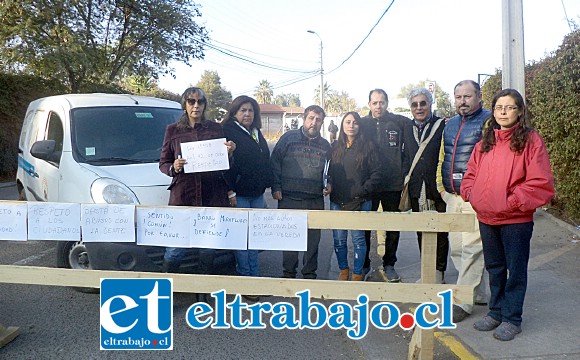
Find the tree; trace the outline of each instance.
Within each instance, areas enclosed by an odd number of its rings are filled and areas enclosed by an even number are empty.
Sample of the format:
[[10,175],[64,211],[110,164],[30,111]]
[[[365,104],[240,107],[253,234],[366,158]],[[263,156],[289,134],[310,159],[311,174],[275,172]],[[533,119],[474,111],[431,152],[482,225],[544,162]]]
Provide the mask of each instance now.
[[[326,108],[326,104],[330,101],[330,94],[332,90],[331,89],[327,82],[325,82],[324,85],[324,100],[325,106]],[[314,93],[313,100],[316,104],[321,105],[320,102],[320,85],[315,89]]]
[[[442,90],[442,88],[435,82],[435,97],[437,108],[432,110],[438,110],[441,116],[447,117],[452,116],[455,112],[454,104],[452,104],[449,94]],[[424,81],[419,81],[418,83],[414,84],[411,83],[407,85],[402,87],[398,95],[398,97],[406,98],[408,94],[412,89],[425,87],[425,82],[431,80],[426,80]]]
[[230,91],[221,86],[221,80],[217,72],[218,71],[213,71],[205,70],[196,86],[202,89],[205,93],[208,101],[206,105],[206,118],[220,121],[226,113],[228,108],[232,101],[232,96]]
[[301,103],[299,98],[299,94],[291,94],[284,93],[277,95],[274,99],[274,104],[281,106],[285,106],[297,107],[301,106]]
[[188,64],[194,59],[203,58],[203,47],[208,38],[206,29],[195,22],[195,18],[201,16],[198,5],[190,0],[150,0],[146,1],[128,0],[119,1],[111,0],[3,0],[0,4],[0,66],[13,72],[36,75],[48,79],[54,79],[65,82],[71,92],[79,92],[85,83],[112,84],[129,75],[158,78],[160,74],[174,74],[174,70],[169,65],[170,60],[182,61]]
[[339,94],[337,91],[330,91],[329,98],[326,103],[326,107],[327,111],[337,114],[343,114],[350,111],[355,111],[357,108],[356,100],[350,97],[348,93],[342,90]]
[[271,84],[266,80],[265,79],[260,81],[259,85],[255,88],[255,91],[254,96],[255,96],[258,103],[263,104],[268,104],[272,102],[273,92]]

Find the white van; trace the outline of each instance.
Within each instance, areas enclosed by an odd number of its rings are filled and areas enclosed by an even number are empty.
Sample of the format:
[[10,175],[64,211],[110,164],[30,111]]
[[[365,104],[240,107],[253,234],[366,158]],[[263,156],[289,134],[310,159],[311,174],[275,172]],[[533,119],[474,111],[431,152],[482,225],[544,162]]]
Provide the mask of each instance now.
[[[21,200],[81,203],[111,203],[122,204],[167,205],[169,196],[168,187],[172,179],[159,171],[158,166],[166,125],[176,122],[182,113],[181,105],[177,102],[148,97],[120,94],[74,94],[41,98],[30,103],[25,117],[19,142],[17,185]],[[153,271],[160,271],[165,248],[140,246],[123,243],[85,243],[81,242],[57,242],[57,266],[84,269],[99,269]],[[181,268],[197,267],[198,254],[192,249]]]

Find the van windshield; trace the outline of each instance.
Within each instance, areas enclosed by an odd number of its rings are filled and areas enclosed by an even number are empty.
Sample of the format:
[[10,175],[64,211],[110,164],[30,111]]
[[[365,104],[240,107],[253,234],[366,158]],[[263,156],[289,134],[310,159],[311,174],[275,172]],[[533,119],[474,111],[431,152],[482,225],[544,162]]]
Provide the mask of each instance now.
[[95,165],[119,165],[139,163],[151,163],[159,161],[163,141],[167,125],[176,122],[183,112],[179,109],[171,108],[141,107],[122,106],[114,107],[77,108],[71,111],[71,128],[73,156],[77,162]]

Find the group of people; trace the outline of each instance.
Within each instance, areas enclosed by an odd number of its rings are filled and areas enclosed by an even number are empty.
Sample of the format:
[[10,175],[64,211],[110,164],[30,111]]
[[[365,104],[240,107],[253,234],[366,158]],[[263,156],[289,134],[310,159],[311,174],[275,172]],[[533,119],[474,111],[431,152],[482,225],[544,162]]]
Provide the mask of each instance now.
[[[167,128],[160,161],[160,170],[173,178],[169,205],[265,208],[264,192],[269,186],[279,209],[324,210],[324,196],[330,195],[330,210],[367,211],[398,211],[404,185],[408,187],[412,212],[429,211],[476,214],[476,231],[437,235],[437,283],[443,283],[449,254],[458,273],[457,285],[470,285],[474,290],[474,304],[489,304],[489,313],[473,325],[480,331],[493,331],[496,339],[508,341],[520,333],[524,298],[527,285],[527,267],[535,208],[549,202],[555,192],[546,148],[540,136],[531,126],[527,109],[522,97],[516,90],[506,89],[497,93],[492,102],[492,111],[484,109],[479,84],[469,79],[458,83],[454,89],[456,115],[449,119],[440,119],[432,113],[433,97],[426,88],[412,89],[407,98],[414,119],[389,113],[387,92],[379,88],[369,92],[369,114],[363,118],[356,111],[345,114],[331,144],[320,135],[326,112],[314,104],[304,110],[302,127],[283,133],[271,153],[262,134],[259,104],[246,95],[235,98],[222,125],[205,118],[206,98],[202,89],[188,88],[182,96],[183,117]],[[350,230],[353,247],[352,272],[348,259],[347,230],[333,230],[334,248],[340,270],[339,280],[362,281],[370,271],[371,231]],[[224,138],[230,159],[230,170],[185,174],[179,143]],[[301,273],[304,279],[316,279],[318,264],[318,250],[321,234],[320,229],[308,229],[307,250],[303,254]],[[400,277],[395,269],[399,232],[386,231],[382,268],[388,282],[400,282]],[[237,273],[244,276],[258,276],[258,253],[254,249],[235,253]],[[283,251],[282,277],[295,278],[298,272],[299,252]],[[178,248],[166,248],[163,271],[176,272],[185,250]],[[453,306],[453,322],[460,322],[472,313],[474,305],[462,304]],[[486,291],[483,281],[484,267],[489,273],[490,297]],[[200,255],[211,258],[211,249]],[[419,249],[422,238],[418,232]]]

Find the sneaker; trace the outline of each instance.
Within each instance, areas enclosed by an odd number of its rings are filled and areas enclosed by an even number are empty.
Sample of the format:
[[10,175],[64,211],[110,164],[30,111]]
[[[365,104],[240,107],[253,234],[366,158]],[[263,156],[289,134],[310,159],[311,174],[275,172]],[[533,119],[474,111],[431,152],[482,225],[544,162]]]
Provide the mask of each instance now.
[[392,265],[387,265],[385,266],[384,267],[384,272],[388,282],[400,282],[400,277]]
[[368,267],[363,267],[362,273],[363,277],[363,278],[367,278],[366,277],[371,270],[372,269],[369,265]]
[[481,331],[490,331],[498,327],[501,323],[501,322],[495,319],[490,316],[484,316],[483,318],[475,322],[473,326],[476,330]]
[[516,325],[508,322],[502,322],[496,329],[493,334],[494,338],[495,338],[501,341],[510,341],[514,339],[517,334],[521,333],[521,326]]
[[284,271],[282,277],[285,278],[296,278],[296,273],[291,273]]
[[467,312],[457,305],[453,305],[453,321],[454,323],[458,323],[462,321],[470,315],[471,314]]

